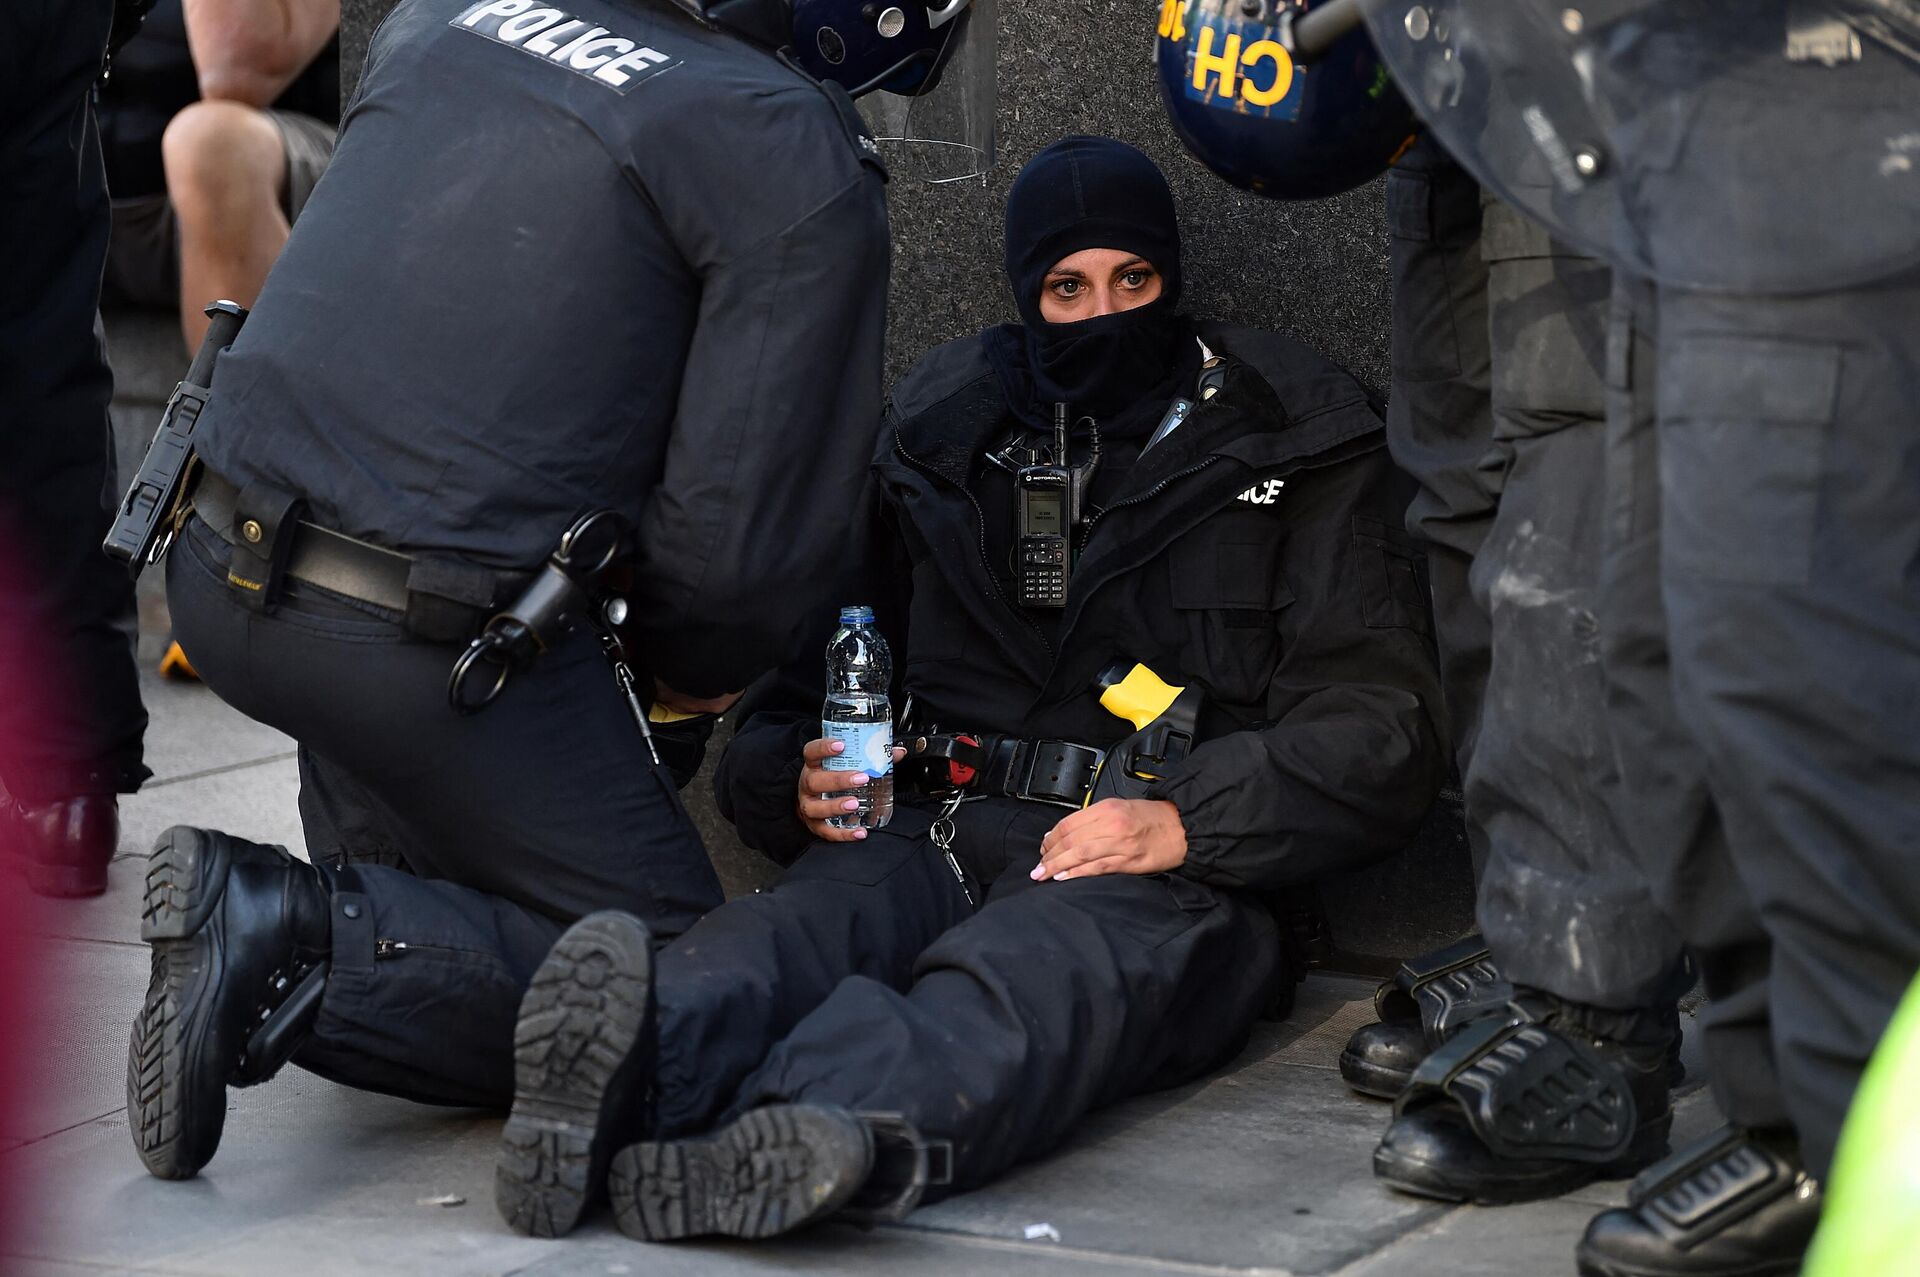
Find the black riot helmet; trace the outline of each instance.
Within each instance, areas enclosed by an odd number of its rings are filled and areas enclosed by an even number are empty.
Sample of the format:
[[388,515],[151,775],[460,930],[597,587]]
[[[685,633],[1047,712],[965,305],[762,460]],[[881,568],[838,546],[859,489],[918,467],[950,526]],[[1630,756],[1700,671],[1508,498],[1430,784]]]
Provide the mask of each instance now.
[[938,84],[940,70],[955,48],[972,0],[674,0],[677,5],[705,23],[726,28],[773,49],[791,47],[797,64],[817,79],[837,83],[854,98],[877,89],[911,97],[929,92]]
[[912,97],[932,91],[938,82],[940,72],[959,40],[972,0],[792,0],[793,53],[802,67],[818,79],[835,81],[856,97],[875,89]]
[[1412,113],[1363,31],[1352,30],[1306,66],[1294,60],[1280,27],[1283,17],[1298,17],[1324,0],[1163,0],[1159,15],[1157,61],[1161,92],[1176,133],[1195,157],[1231,184],[1265,195],[1289,199],[1322,198],[1353,188],[1379,175],[1410,140],[1416,127]]

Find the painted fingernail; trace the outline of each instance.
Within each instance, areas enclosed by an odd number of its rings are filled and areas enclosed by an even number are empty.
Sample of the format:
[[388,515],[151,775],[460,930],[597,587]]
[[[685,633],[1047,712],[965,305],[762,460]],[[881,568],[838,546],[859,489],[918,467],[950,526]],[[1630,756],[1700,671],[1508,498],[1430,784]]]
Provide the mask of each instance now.
[[836,754],[843,753],[846,747],[845,741],[833,741],[828,746],[829,753]]
[[855,831],[854,836],[855,840],[865,840],[868,836],[868,830],[863,828]]
[[857,773],[849,777],[848,784],[855,787],[864,785],[868,783],[870,778],[866,773]]
[[850,799],[845,801],[842,805],[843,810],[850,812],[857,811],[860,805],[858,799]]
[[1030,872],[1030,878],[1037,881],[1043,879],[1046,873],[1046,867],[1042,864],[1037,866]]

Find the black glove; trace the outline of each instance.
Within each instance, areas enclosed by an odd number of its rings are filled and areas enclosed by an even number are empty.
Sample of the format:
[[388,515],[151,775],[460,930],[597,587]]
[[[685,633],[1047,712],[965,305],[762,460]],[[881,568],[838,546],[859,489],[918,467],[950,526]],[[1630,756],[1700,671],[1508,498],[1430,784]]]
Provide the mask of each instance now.
[[[719,720],[719,715],[696,715],[674,718],[664,722],[650,716],[649,723],[655,748],[661,761],[670,771],[678,789],[684,789],[694,778],[702,765],[707,744]],[[661,714],[660,708],[656,706],[652,714]]]

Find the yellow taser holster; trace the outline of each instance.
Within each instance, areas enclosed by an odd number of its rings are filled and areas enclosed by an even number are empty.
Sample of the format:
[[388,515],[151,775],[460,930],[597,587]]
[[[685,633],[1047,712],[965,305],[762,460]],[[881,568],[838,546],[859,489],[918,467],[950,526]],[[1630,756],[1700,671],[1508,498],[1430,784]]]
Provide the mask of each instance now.
[[1111,713],[1134,724],[1136,731],[1109,749],[1096,772],[1083,807],[1109,797],[1144,798],[1150,785],[1186,757],[1196,744],[1204,696],[1200,689],[1171,686],[1144,664],[1121,664],[1110,667],[1099,679],[1101,705]]

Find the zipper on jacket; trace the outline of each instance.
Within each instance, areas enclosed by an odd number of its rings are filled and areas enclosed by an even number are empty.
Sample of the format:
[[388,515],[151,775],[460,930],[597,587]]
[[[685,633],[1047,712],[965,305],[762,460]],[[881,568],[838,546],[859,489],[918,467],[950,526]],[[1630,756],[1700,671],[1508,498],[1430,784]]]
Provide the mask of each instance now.
[[918,459],[906,449],[897,424],[894,431],[896,451],[916,471],[958,490],[968,499],[976,515],[976,529],[980,559],[996,597],[1009,612],[1019,618],[1046,651],[1050,660],[1056,655],[1052,644],[1038,626],[1008,600],[993,570],[986,539],[984,511],[974,494],[962,485],[954,483]]
[[1186,468],[1167,476],[1146,491],[1113,503],[1096,511],[1081,524],[1078,549],[1084,550],[1091,531],[1095,524],[1112,511],[1141,503],[1151,499],[1172,484],[1197,473],[1222,459],[1218,454],[1212,454]]

